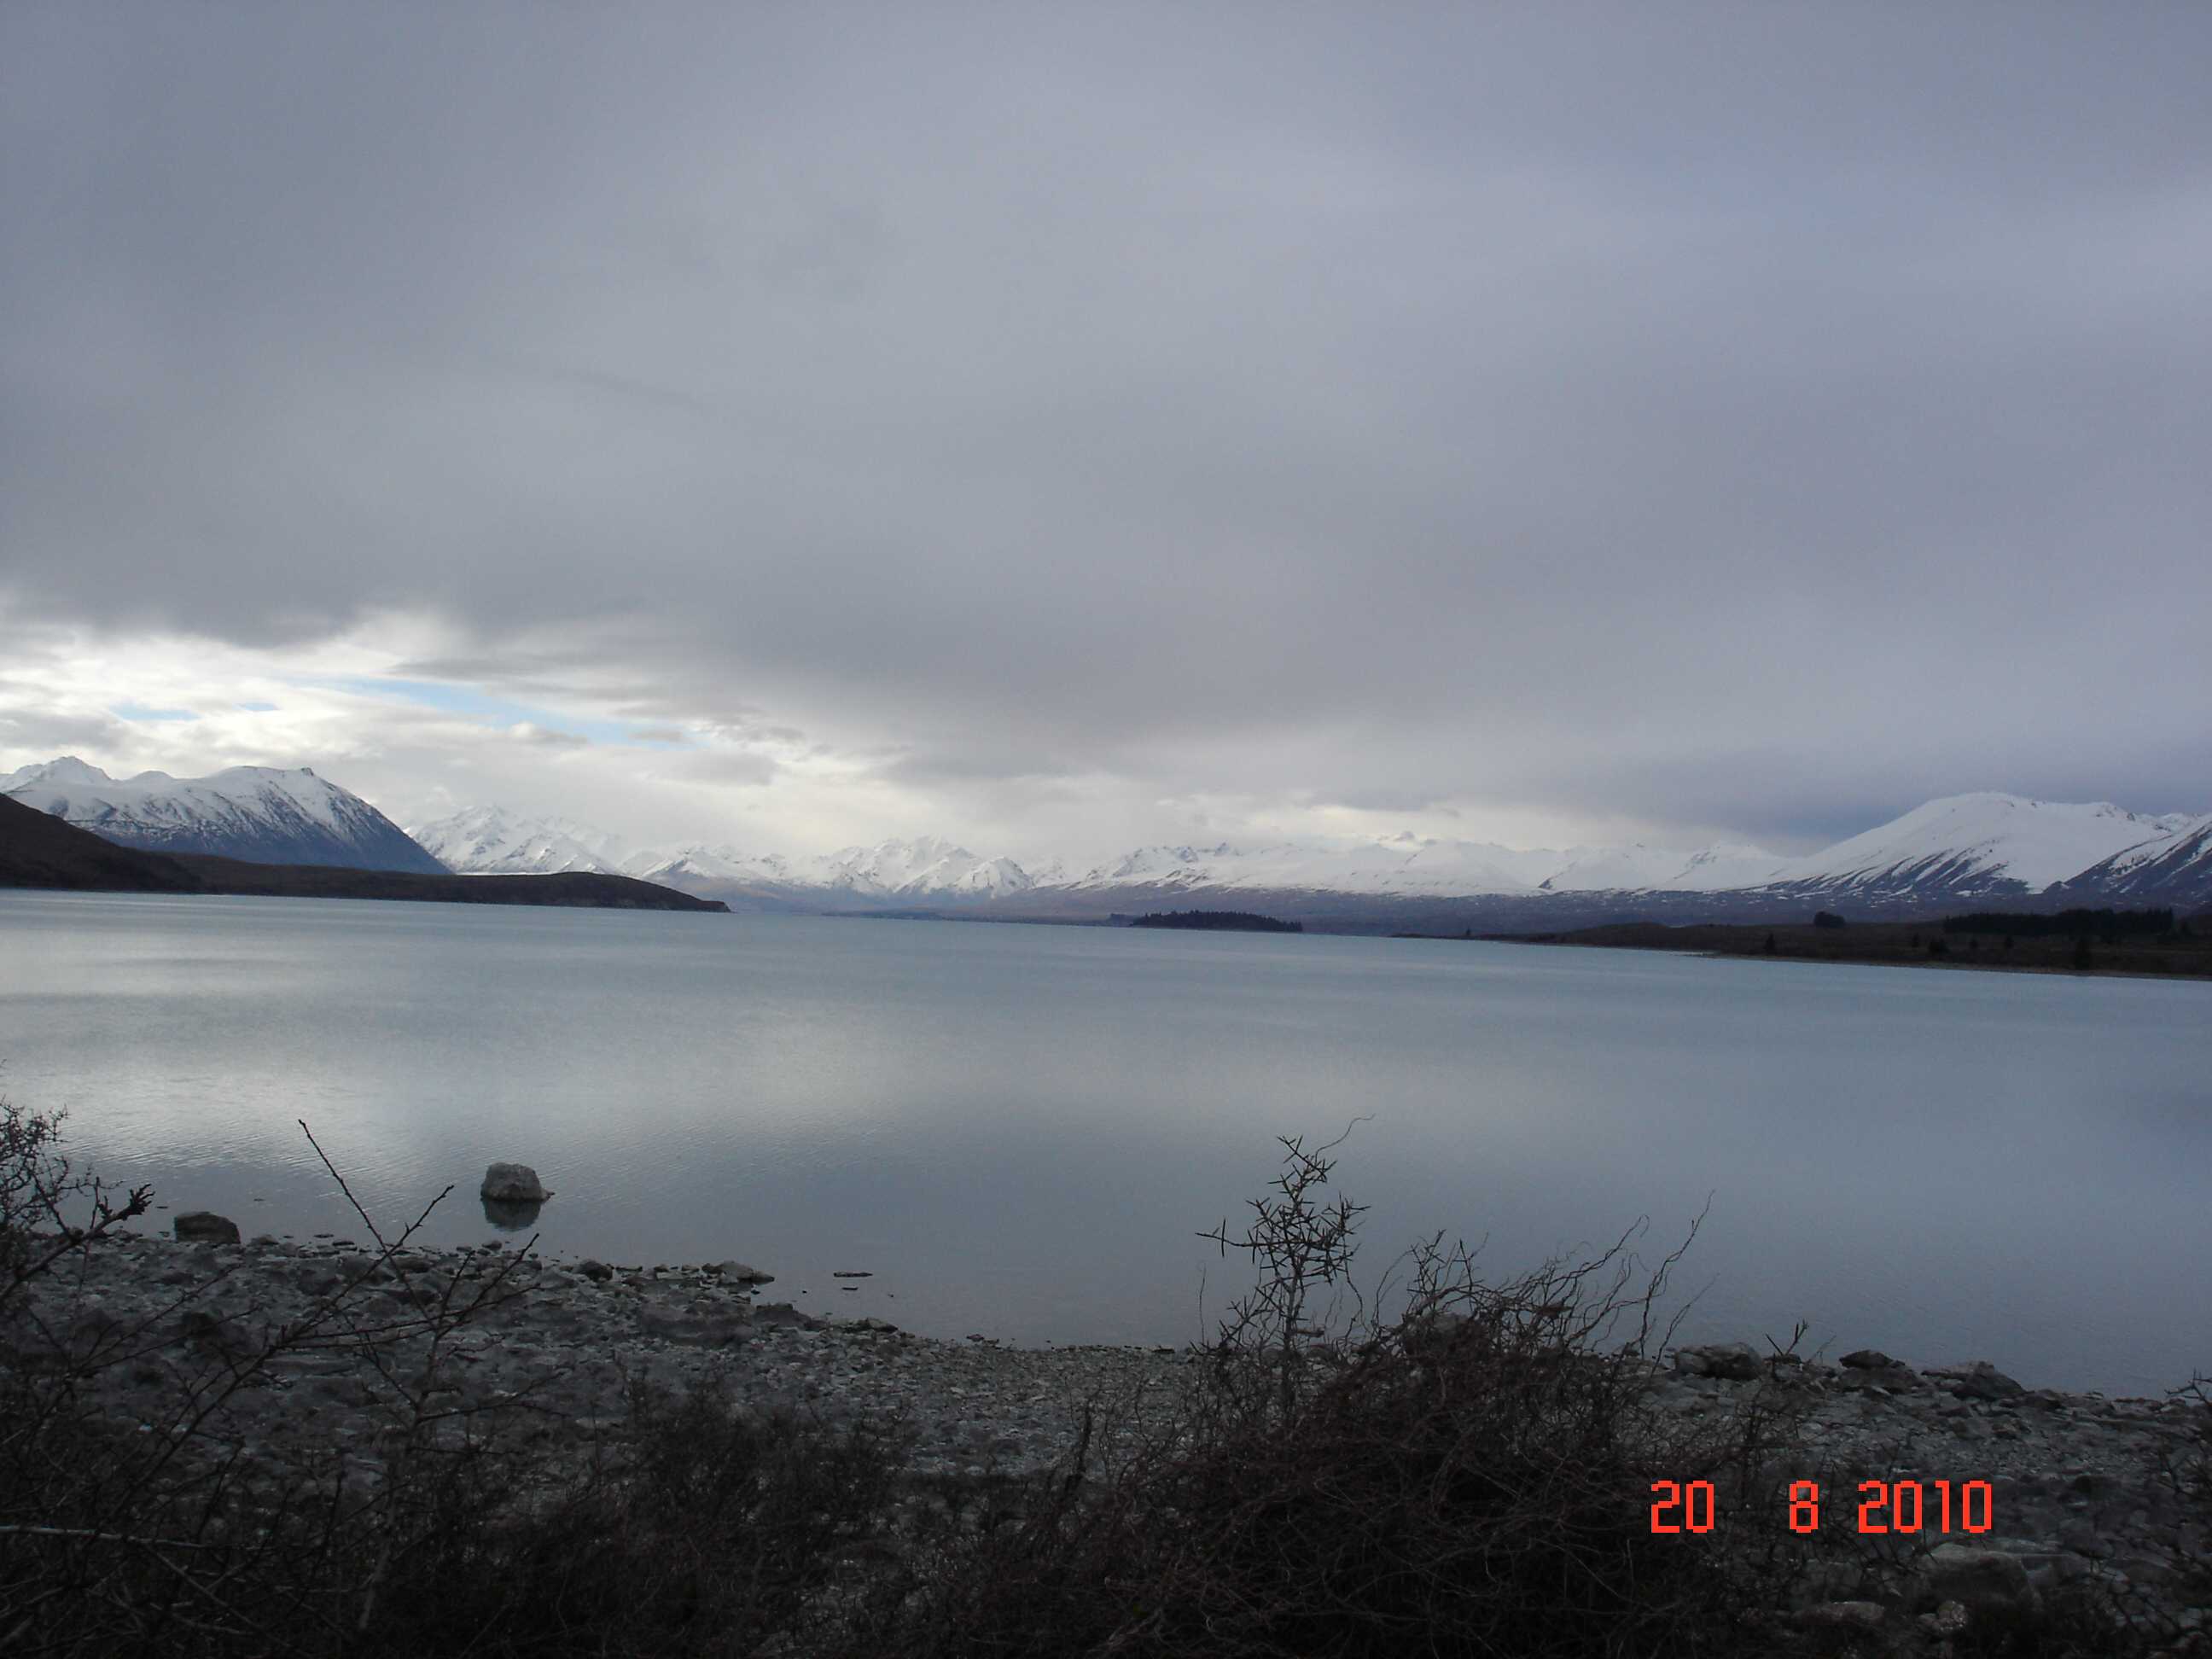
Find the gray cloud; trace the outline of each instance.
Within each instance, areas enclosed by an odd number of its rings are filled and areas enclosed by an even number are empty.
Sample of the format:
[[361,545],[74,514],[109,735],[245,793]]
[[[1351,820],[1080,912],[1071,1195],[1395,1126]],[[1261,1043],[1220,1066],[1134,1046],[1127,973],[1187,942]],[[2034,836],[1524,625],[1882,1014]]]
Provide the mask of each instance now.
[[664,772],[689,782],[758,787],[774,781],[779,770],[773,759],[761,755],[727,751],[709,751],[685,754],[663,765]]
[[0,538],[10,614],[281,647],[313,643],[393,606],[434,612],[474,643],[395,669],[623,720],[814,743],[959,828],[1020,830],[1019,789],[1102,791],[1133,826],[1151,803],[1211,798],[1387,812],[1497,806],[1793,839],[1850,830],[1930,793],[1984,786],[2202,809],[2212,359],[2212,125],[2197,71],[2212,44],[2203,11],[1727,7],[1283,15],[1278,9],[913,9],[850,29],[826,16],[731,9],[264,11],[150,6],[9,8],[0,32]]
[[508,735],[517,741],[539,746],[572,748],[588,746],[590,739],[581,735],[556,728],[544,727],[530,722],[522,722],[507,728]]
[[0,714],[0,744],[25,750],[61,752],[80,748],[103,750],[126,741],[127,733],[123,722],[114,720],[35,713]]

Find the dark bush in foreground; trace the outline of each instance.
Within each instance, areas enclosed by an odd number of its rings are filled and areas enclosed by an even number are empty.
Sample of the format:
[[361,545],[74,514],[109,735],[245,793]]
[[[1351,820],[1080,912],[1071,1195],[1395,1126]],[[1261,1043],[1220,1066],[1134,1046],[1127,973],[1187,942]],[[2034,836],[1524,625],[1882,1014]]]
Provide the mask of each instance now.
[[790,1638],[817,1624],[835,1603],[830,1590],[848,1573],[847,1554],[880,1541],[904,1449],[895,1433],[864,1427],[835,1428],[785,1413],[755,1419],[725,1395],[702,1390],[676,1398],[641,1395],[599,1466],[560,1480],[535,1503],[519,1503],[507,1483],[518,1471],[495,1460],[478,1471],[459,1473],[424,1505],[423,1524],[388,1565],[394,1593],[381,1598],[346,1650],[394,1656],[465,1652],[486,1656],[754,1654],[774,1635]]
[[942,1654],[1316,1655],[1508,1654],[1517,1656],[1747,1652],[1741,1611],[1773,1603],[1781,1563],[1736,1559],[1650,1531],[1651,1480],[1719,1476],[1757,1446],[1690,1446],[1640,1419],[1636,1352],[1592,1353],[1590,1340],[1627,1316],[1641,1340],[1665,1269],[1630,1298],[1621,1249],[1493,1289],[1478,1281],[1464,1249],[1417,1252],[1403,1314],[1323,1336],[1313,1300],[1344,1283],[1357,1209],[1315,1202],[1330,1165],[1291,1140],[1285,1173],[1243,1238],[1208,1235],[1260,1258],[1263,1281],[1208,1352],[1176,1427],[1089,1481],[1083,1463],[1028,1490],[862,1644],[877,1651]]

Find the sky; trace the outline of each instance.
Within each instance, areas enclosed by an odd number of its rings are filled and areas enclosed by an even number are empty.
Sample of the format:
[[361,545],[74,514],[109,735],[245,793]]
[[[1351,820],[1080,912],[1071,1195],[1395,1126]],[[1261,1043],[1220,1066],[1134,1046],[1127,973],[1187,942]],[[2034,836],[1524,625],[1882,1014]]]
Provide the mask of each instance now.
[[1263,6],[112,3],[9,0],[0,30],[0,770],[70,752],[117,773],[308,763],[409,823],[489,801],[653,839],[790,853],[935,832],[987,855],[1102,859],[1145,842],[1405,832],[1520,845],[1731,840],[1798,852],[1971,788],[2172,811],[2212,809],[2212,9],[2191,4]]

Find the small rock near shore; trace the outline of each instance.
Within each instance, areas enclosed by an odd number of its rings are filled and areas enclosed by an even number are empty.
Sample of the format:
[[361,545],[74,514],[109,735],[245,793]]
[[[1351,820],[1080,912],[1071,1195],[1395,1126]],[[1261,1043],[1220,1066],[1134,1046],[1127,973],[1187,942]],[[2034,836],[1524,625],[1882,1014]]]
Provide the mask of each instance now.
[[484,1200],[509,1204],[538,1204],[553,1195],[542,1184],[535,1170],[526,1164],[496,1161],[487,1167],[479,1194]]
[[761,1285],[775,1282],[774,1275],[735,1260],[728,1260],[707,1266],[702,1270],[711,1275],[720,1277],[726,1282]]
[[1884,1370],[1899,1368],[1900,1363],[1881,1351],[1868,1348],[1844,1354],[1838,1363],[1844,1368],[1856,1370]]
[[1962,1366],[1942,1368],[1929,1374],[1948,1383],[1955,1395],[1982,1400],[2008,1399],[2026,1394],[2025,1387],[1984,1360],[1977,1360]]
[[2022,1563],[2014,1555],[2002,1551],[1948,1543],[1936,1547],[1921,1572],[1928,1601],[1959,1603],[1969,1610],[2020,1611],[2033,1607],[2039,1598]]
[[1737,1342],[1679,1349],[1673,1358],[1676,1370],[1697,1376],[1740,1381],[1756,1381],[1763,1375],[1763,1367],[1756,1352],[1747,1344]]
[[178,1215],[173,1219],[174,1236],[179,1241],[237,1244],[242,1241],[239,1226],[229,1218],[210,1212],[194,1212]]

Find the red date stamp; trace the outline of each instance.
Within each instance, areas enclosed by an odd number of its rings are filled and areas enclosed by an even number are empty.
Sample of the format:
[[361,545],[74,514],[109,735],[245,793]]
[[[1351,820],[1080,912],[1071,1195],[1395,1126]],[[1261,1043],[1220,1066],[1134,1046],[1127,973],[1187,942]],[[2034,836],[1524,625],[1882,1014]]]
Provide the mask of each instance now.
[[[1990,1532],[1993,1524],[1993,1489],[1987,1480],[1970,1480],[1956,1486],[1949,1480],[1870,1481],[1859,1482],[1856,1529],[1862,1534]],[[1650,1510],[1653,1534],[1711,1533],[1716,1526],[1716,1491],[1711,1481],[1654,1481],[1650,1490],[1659,1497]],[[1817,1482],[1796,1481],[1790,1486],[1787,1520],[1793,1533],[1812,1533],[1820,1530],[1821,1492]]]

